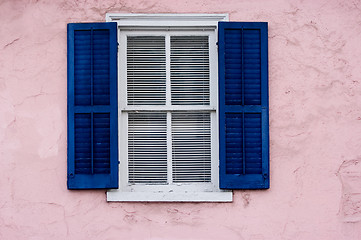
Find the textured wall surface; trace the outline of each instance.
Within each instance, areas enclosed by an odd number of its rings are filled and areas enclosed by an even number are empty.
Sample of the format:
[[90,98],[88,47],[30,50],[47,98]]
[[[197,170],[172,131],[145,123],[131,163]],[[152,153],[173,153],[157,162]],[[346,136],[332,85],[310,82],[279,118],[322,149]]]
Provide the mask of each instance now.
[[[295,1],[277,0],[273,1],[231,0],[81,0],[77,1],[13,0],[0,0],[0,239],[223,239],[361,239],[361,2],[357,0],[305,0]],[[269,21],[270,124],[271,188],[265,191],[234,191],[234,203],[106,203],[105,191],[67,191],[66,183],[66,22],[80,22],[105,21],[106,12],[133,13],[229,13],[232,21]]]

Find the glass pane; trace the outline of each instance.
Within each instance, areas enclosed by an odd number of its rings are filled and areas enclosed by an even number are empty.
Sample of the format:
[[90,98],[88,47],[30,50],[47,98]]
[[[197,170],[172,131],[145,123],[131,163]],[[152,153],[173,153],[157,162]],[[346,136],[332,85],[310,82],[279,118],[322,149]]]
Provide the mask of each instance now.
[[171,101],[173,105],[209,105],[210,94],[209,81],[210,76],[209,71],[209,51],[208,36],[171,36],[171,57],[170,55],[171,63]]
[[160,183],[165,184],[167,181],[167,134],[166,113],[152,112],[132,112],[128,114],[128,162],[129,183]]
[[210,118],[210,113],[188,112],[178,112],[176,113],[172,113],[172,154],[173,176],[173,181],[177,183],[180,182],[211,182],[211,141]]
[[128,36],[127,41],[127,91],[128,105],[164,105],[166,101],[166,67],[165,44],[165,36]]

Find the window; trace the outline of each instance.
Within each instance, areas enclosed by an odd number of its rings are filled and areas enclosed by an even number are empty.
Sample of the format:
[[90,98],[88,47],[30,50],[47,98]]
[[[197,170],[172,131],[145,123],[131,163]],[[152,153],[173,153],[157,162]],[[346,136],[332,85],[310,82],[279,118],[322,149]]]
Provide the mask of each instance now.
[[268,166],[268,114],[267,23],[248,23],[218,22],[226,19],[226,15],[179,15],[107,14],[107,20],[118,22],[90,24],[68,24],[68,189],[101,188],[116,189],[108,191],[108,201],[232,201],[232,193],[224,189],[257,189],[269,187]]
[[[220,192],[218,184],[218,157],[216,139],[218,135],[216,110],[217,106],[217,68],[216,37],[214,28],[204,28],[181,26],[171,28],[160,26],[154,26],[119,30],[119,62],[128,64],[119,64],[119,73],[120,105],[119,119],[125,124],[120,128],[120,136],[120,169],[121,173],[119,190],[114,191],[122,193],[116,199],[130,200],[135,193],[144,193],[144,200],[156,199],[161,200],[167,200],[169,193],[181,195],[206,192]],[[117,194],[111,192],[107,195]],[[215,127],[210,127],[213,122]]]

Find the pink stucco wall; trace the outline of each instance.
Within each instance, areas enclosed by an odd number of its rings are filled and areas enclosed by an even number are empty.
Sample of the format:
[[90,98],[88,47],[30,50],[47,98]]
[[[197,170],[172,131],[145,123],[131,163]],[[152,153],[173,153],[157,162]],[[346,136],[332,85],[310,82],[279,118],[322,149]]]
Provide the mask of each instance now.
[[[361,6],[360,0],[305,0],[295,1],[277,0],[273,1],[263,0],[106,0],[54,1],[36,0],[0,0],[0,239],[230,239],[361,239]],[[107,203],[105,191],[67,191],[66,183],[66,22],[104,21],[106,12],[133,13],[229,13],[232,21],[269,21],[270,123],[271,189],[263,191],[235,191],[233,203]]]

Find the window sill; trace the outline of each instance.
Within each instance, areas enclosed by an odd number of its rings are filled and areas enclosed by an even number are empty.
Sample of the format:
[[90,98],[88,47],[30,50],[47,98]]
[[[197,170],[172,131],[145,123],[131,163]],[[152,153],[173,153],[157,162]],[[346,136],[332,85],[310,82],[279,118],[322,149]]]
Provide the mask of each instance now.
[[232,202],[233,198],[233,194],[232,191],[207,192],[123,192],[119,190],[109,190],[107,193],[107,201],[110,202],[114,201],[123,202]]

